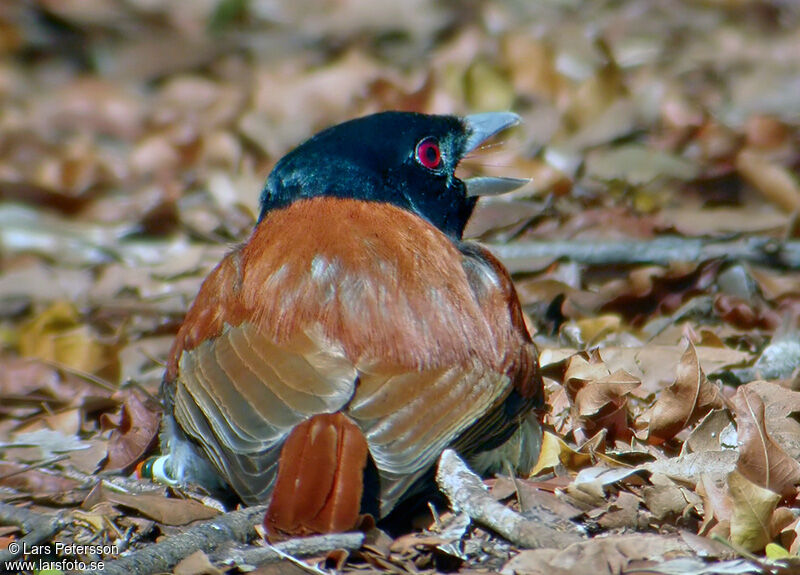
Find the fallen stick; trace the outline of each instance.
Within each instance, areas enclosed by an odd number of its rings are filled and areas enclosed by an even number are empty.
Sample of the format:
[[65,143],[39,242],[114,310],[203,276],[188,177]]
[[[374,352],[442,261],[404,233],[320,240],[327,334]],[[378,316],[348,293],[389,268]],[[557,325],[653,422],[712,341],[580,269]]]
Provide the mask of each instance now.
[[722,258],[729,261],[746,261],[779,268],[800,269],[800,241],[786,241],[765,237],[751,237],[746,239],[721,241],[704,239],[673,237],[663,237],[647,241],[594,241],[576,240],[529,242],[514,242],[507,244],[490,244],[486,245],[512,271],[530,271],[536,267],[537,259],[542,267],[560,258],[591,265],[632,264],[667,264],[678,261],[687,262],[699,262],[717,258]]
[[472,472],[453,450],[447,448],[440,457],[436,477],[438,486],[448,498],[454,511],[464,512],[477,523],[492,530],[520,547],[531,548],[563,547],[582,540],[581,536],[574,532],[559,531],[545,524],[527,519],[494,499],[489,493],[482,480]]
[[256,566],[281,561],[286,555],[296,558],[309,557],[323,554],[338,549],[350,551],[359,549],[362,545],[365,537],[363,533],[343,533],[322,535],[292,539],[274,544],[268,547],[254,547],[226,546],[215,551],[210,559],[213,564],[221,563],[235,565],[247,565]]
[[17,552],[12,552],[9,548],[0,552],[0,565],[7,561],[11,561],[22,553],[23,549],[29,548],[47,541],[57,533],[66,525],[67,521],[61,514],[50,515],[35,512],[25,508],[3,503],[0,503],[0,525],[15,525],[20,527],[25,533],[20,540],[16,542]]
[[227,513],[189,528],[184,532],[133,552],[116,560],[105,563],[103,569],[91,573],[99,575],[150,575],[154,573],[170,572],[175,565],[189,555],[199,550],[210,553],[226,542],[233,541],[244,542],[256,533],[253,526],[260,523],[266,510],[266,506],[258,506]]

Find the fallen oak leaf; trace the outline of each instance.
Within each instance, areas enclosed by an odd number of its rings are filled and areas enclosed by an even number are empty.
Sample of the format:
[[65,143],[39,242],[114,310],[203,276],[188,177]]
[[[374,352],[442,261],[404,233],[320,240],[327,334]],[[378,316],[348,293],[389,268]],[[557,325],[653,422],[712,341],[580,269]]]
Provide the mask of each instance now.
[[732,543],[749,551],[756,552],[760,551],[773,539],[772,526],[772,516],[780,499],[780,495],[768,489],[763,488],[752,482],[739,472],[735,471],[728,476],[729,493],[733,502],[730,529]]
[[727,479],[730,473],[722,477],[704,473],[700,477],[695,488],[697,494],[703,499],[703,521],[698,531],[698,535],[708,536],[712,529],[723,530],[725,539],[730,536],[730,521],[733,511],[733,504],[727,488]]
[[738,439],[733,417],[729,409],[717,409],[710,412],[696,425],[684,442],[681,450],[682,454],[695,453],[725,449],[735,450]]
[[583,420],[583,431],[588,435],[596,434],[601,431],[605,430],[610,441],[620,441],[627,442],[632,438],[633,434],[630,424],[630,415],[626,398],[621,394],[627,394],[629,390],[621,389],[619,404],[609,403],[606,408],[602,410],[595,415]]
[[125,399],[121,409],[119,419],[107,414],[103,414],[100,419],[105,428],[113,427],[108,446],[108,457],[104,464],[104,470],[130,470],[150,449],[157,439],[161,417],[160,409],[155,406],[143,403],[135,393],[129,393]]
[[663,561],[665,557],[686,556],[695,553],[680,536],[649,533],[631,533],[623,535],[611,535],[607,537],[597,537],[565,547],[523,550],[512,558],[500,571],[500,575],[567,575],[575,573],[591,573],[595,575],[610,575],[634,571],[628,568],[632,562],[641,560],[656,561]]
[[105,488],[101,482],[86,498],[83,505],[85,509],[92,508],[101,502],[105,501],[132,509],[144,516],[166,525],[184,525],[198,520],[209,519],[219,515],[220,511],[192,499],[175,499],[148,493],[122,493]]
[[736,469],[737,453],[733,450],[719,450],[685,454],[676,457],[660,459],[644,463],[636,468],[648,471],[654,474],[661,474],[680,483],[694,486],[704,477],[715,479],[724,479],[728,474]]
[[642,495],[644,506],[657,520],[662,521],[672,518],[680,517],[699,507],[702,501],[699,495],[690,490],[671,481],[664,476],[650,478],[653,484],[642,487]]
[[575,404],[580,417],[588,417],[599,413],[610,403],[619,404],[625,396],[640,385],[639,380],[620,370],[590,382],[576,393]]
[[748,389],[756,392],[764,403],[765,409],[765,426],[771,438],[795,460],[800,460],[800,423],[797,416],[800,411],[800,392],[792,390],[779,384],[767,381],[757,380],[747,384]]
[[693,424],[712,410],[723,408],[723,402],[718,388],[707,379],[700,365],[694,345],[690,342],[678,365],[676,378],[673,384],[663,390],[652,409],[649,425],[648,442],[654,445],[659,445],[673,437],[683,429]]
[[571,403],[574,420],[580,424],[587,436],[592,436],[602,429],[607,429],[609,441],[630,439],[632,433],[628,424],[628,416],[627,395],[641,384],[640,380],[620,369],[611,374],[596,352],[590,356],[588,360],[579,353],[569,359],[564,374],[564,385]]
[[795,518],[792,522],[781,529],[779,536],[779,540],[782,546],[788,550],[793,555],[797,555],[800,550],[800,518]]
[[739,388],[733,399],[740,446],[737,470],[745,477],[757,485],[771,490],[784,497],[791,497],[797,493],[796,485],[800,482],[800,464],[783,450],[771,437],[765,425],[765,405],[759,394],[748,385]]

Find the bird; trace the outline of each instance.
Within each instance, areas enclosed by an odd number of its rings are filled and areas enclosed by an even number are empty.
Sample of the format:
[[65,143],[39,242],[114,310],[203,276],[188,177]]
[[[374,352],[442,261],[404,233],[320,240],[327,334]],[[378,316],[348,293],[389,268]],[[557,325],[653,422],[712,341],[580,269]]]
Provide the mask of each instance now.
[[537,350],[527,328],[518,296],[507,269],[485,248],[462,237],[479,196],[510,192],[529,180],[493,177],[458,178],[454,173],[460,161],[492,137],[521,121],[513,112],[494,112],[460,116],[388,111],[353,119],[319,132],[277,161],[260,195],[260,214],[249,238],[229,252],[205,279],[178,332],[168,358],[161,390],[163,408],[161,473],[172,482],[197,484],[211,493],[227,495],[248,505],[268,503],[264,524],[269,539],[352,530],[369,514],[379,521],[411,499],[431,491],[436,460],[447,447],[455,449],[479,474],[502,469],[504,460],[533,458],[520,446],[535,435],[544,395]]

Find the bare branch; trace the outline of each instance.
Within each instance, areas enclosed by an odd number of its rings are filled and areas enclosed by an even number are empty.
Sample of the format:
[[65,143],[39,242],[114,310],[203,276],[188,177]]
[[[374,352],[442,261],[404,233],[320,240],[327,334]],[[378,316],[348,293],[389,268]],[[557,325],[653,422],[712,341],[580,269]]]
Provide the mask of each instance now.
[[19,541],[19,552],[13,554],[7,549],[0,552],[0,564],[12,560],[20,554],[23,549],[32,547],[48,540],[62,529],[67,523],[62,514],[48,515],[35,512],[25,508],[3,503],[0,503],[0,525],[17,525],[26,533]]
[[245,564],[255,566],[280,561],[287,555],[296,558],[308,557],[323,554],[336,549],[353,550],[359,549],[363,543],[365,537],[363,533],[339,533],[292,539],[274,544],[268,547],[256,547],[226,546],[215,552],[211,558],[212,562],[239,565]]
[[189,555],[199,550],[210,553],[226,542],[233,541],[245,541],[256,535],[253,526],[261,522],[267,506],[256,506],[241,510],[230,512],[194,526],[179,534],[131,553],[116,560],[105,563],[103,570],[95,572],[99,575],[149,575],[153,573],[170,572],[177,563]]
[[560,531],[542,522],[529,520],[492,498],[480,478],[472,472],[453,450],[447,449],[441,455],[436,475],[436,480],[441,490],[446,494],[454,510],[464,512],[477,523],[491,529],[516,545],[528,548],[561,547],[583,540],[576,532]]
[[647,241],[594,241],[576,240],[536,242],[518,242],[502,245],[486,245],[512,272],[534,270],[560,258],[591,265],[628,264],[650,263],[655,264],[666,264],[677,261],[698,262],[718,258],[734,261],[746,261],[777,268],[800,269],[800,241],[783,241],[766,237],[751,237],[746,239],[727,241],[674,237],[662,237]]

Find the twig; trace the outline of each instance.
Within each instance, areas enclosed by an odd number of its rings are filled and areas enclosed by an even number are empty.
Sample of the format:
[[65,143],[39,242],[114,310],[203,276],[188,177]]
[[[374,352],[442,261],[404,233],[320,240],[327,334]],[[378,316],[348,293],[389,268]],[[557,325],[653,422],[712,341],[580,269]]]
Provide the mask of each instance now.
[[16,525],[28,533],[20,539],[17,546],[18,552],[11,552],[9,548],[0,552],[0,565],[20,555],[24,549],[37,545],[49,539],[63,528],[67,522],[62,514],[48,515],[35,512],[28,509],[0,502],[0,525]]
[[99,387],[111,392],[119,391],[119,387],[104,379],[88,372],[79,369],[54,360],[38,358],[36,361],[53,368],[75,376]]
[[63,454],[58,456],[31,464],[22,465],[21,468],[3,475],[0,475],[0,482],[14,476],[22,474],[32,470],[49,466],[52,464],[69,458],[69,454]]
[[324,571],[315,566],[306,564],[298,558],[281,550],[281,549],[268,543],[267,548],[276,553],[278,560],[282,559],[290,562],[298,567],[302,570],[307,571],[316,575],[327,575]]
[[253,528],[255,524],[260,523],[266,510],[266,506],[258,506],[227,513],[209,521],[201,523],[163,541],[135,551],[128,555],[114,561],[105,563],[103,571],[96,571],[97,575],[149,575],[153,573],[170,572],[177,563],[189,555],[199,550],[210,553],[227,541],[245,541],[255,533]]
[[464,512],[477,523],[491,529],[516,545],[527,548],[565,547],[582,539],[577,533],[559,531],[545,524],[529,520],[492,498],[481,479],[471,471],[453,450],[447,449],[441,454],[436,475],[437,484],[448,498],[454,510]]
[[577,240],[537,242],[517,242],[503,245],[491,244],[486,246],[513,272],[529,270],[536,265],[535,259],[544,265],[561,258],[590,265],[635,264],[647,263],[666,264],[677,261],[698,262],[718,258],[751,262],[773,267],[781,267],[789,269],[800,269],[800,241],[786,241],[765,237],[752,237],[744,239],[720,241],[690,238],[662,237],[647,241],[591,241]]
[[364,542],[364,533],[344,533],[342,534],[332,534],[292,539],[274,544],[270,547],[240,547],[236,546],[221,548],[212,555],[212,562],[223,562],[238,565],[245,564],[255,566],[278,561],[287,555],[297,558],[319,555],[336,549],[353,550],[359,549]]

